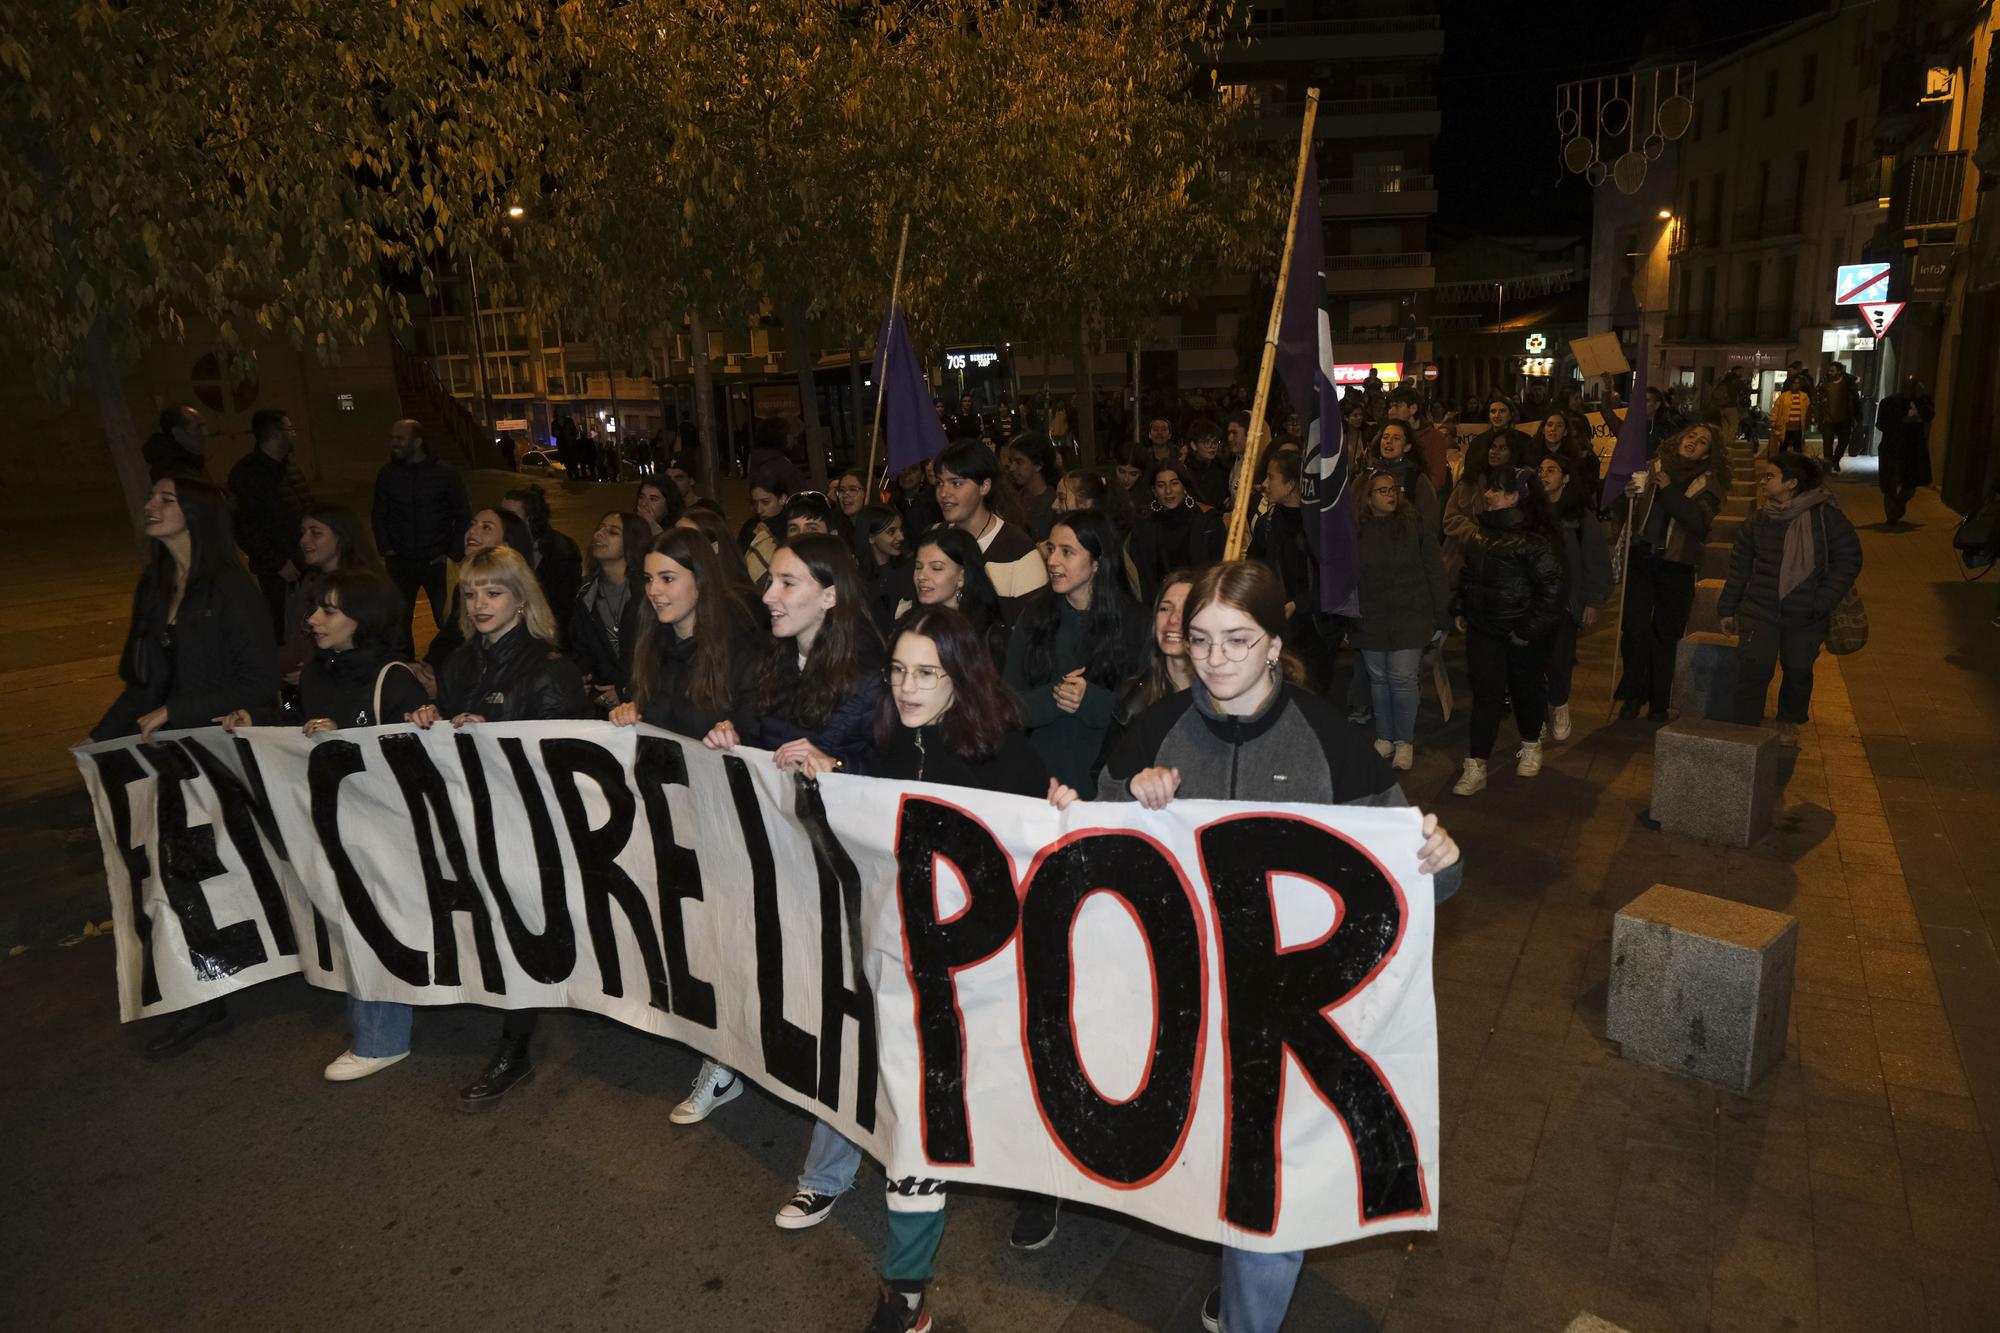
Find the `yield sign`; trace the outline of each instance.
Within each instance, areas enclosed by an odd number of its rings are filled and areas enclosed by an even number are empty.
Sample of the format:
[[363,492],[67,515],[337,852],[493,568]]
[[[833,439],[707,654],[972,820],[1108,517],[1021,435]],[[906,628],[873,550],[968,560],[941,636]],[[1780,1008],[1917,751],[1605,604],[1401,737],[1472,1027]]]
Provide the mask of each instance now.
[[1903,302],[1873,302],[1859,304],[1859,310],[1875,338],[1883,336],[1896,319],[1906,304]]

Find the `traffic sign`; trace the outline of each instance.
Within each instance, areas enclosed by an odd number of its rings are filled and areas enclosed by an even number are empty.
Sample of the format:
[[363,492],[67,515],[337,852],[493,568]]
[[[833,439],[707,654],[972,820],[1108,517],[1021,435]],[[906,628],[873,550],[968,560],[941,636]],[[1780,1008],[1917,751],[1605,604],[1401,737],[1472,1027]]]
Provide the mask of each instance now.
[[1884,262],[1837,266],[1835,305],[1854,305],[1886,301],[1889,294],[1889,276],[1891,264]]
[[1436,381],[1439,377],[1440,371],[1438,366],[1434,363],[1426,363],[1422,371],[1423,378],[1427,381]]
[[1863,318],[1873,335],[1878,338],[1884,335],[1906,305],[1902,302],[1868,302],[1859,305]]

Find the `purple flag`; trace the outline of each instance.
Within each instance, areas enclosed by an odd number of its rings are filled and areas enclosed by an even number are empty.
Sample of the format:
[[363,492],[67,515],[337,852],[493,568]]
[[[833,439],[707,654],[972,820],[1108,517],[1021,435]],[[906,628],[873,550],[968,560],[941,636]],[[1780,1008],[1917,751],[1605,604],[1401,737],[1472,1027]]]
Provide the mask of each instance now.
[[905,317],[893,304],[886,309],[877,342],[872,374],[873,382],[882,386],[883,428],[887,435],[887,468],[892,475],[909,466],[935,458],[948,442],[934,408],[930,388],[910,341]]
[[1647,349],[1643,341],[1639,344],[1631,394],[1623,420],[1618,431],[1616,444],[1606,466],[1600,501],[1600,508],[1607,508],[1623,490],[1633,475],[1646,468],[1650,454],[1650,436],[1646,400]]
[[1342,435],[1342,417],[1333,378],[1330,324],[1325,308],[1324,242],[1316,158],[1309,156],[1298,216],[1276,354],[1276,368],[1292,405],[1307,429],[1300,485],[1308,540],[1316,560],[1317,610],[1336,614],[1357,614],[1358,536],[1355,502]]

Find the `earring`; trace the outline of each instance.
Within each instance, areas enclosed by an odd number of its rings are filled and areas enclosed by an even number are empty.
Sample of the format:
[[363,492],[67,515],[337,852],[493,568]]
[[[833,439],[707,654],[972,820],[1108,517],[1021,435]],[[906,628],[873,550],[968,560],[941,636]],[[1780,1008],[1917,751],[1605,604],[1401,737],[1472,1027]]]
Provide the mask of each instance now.
[[1273,681],[1277,681],[1279,674],[1279,663],[1277,658],[1272,658],[1267,660],[1267,671]]

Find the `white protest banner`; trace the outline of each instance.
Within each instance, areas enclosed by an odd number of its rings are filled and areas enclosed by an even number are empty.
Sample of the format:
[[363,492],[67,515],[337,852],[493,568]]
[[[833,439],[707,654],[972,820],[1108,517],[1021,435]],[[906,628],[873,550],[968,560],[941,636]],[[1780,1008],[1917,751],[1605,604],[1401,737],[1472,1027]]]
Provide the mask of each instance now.
[[590,722],[299,732],[197,730],[77,749],[95,806],[112,894],[122,1016],[157,1015],[288,973],[374,1000],[584,1009],[691,1045],[830,1123],[903,1178],[973,1182],[1093,1203],[1184,1233],[1261,1251],[1306,1248],[1436,1225],[1439,1122],[1431,964],[1432,885],[1417,868],[1415,811],[1185,801],[1153,813],[1131,804],[1078,804],[1064,812],[1025,798],[837,775],[801,785],[759,750],[723,755],[663,732]]

